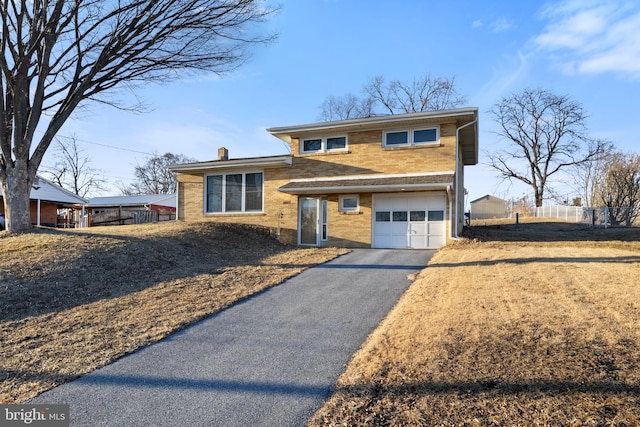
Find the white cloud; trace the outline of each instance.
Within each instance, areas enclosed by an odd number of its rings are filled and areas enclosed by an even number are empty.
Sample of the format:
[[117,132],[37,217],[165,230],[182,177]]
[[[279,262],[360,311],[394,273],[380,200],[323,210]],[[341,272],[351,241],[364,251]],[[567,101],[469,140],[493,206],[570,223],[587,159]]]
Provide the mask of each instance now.
[[478,20],[474,20],[471,25],[473,29],[474,28],[481,28],[483,26],[483,22],[479,19]]
[[535,38],[535,43],[541,50],[554,53],[558,68],[567,74],[583,73],[588,74],[595,74],[611,72],[621,74],[633,79],[640,79],[640,39],[637,34],[640,23],[640,7],[633,3],[605,1],[576,1],[570,0],[546,6],[541,13],[542,18],[549,21],[542,34]]
[[511,30],[512,24],[505,18],[500,18],[490,23],[488,27],[489,31],[496,33],[508,31],[510,28]]

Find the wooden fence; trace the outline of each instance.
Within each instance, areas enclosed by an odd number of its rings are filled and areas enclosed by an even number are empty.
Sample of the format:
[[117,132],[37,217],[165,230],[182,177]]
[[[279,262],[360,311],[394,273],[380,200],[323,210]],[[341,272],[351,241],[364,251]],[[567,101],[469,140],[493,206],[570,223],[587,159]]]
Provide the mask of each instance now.
[[151,210],[135,210],[117,209],[90,215],[89,226],[96,226],[117,225],[140,224],[174,220],[175,218],[175,212]]

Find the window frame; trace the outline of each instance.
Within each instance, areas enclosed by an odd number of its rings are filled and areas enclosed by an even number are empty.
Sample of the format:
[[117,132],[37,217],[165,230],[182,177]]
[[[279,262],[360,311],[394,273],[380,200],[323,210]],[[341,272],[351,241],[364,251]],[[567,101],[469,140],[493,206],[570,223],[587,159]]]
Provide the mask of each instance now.
[[[212,173],[204,175],[204,197],[203,210],[205,215],[228,214],[260,214],[264,213],[264,205],[265,199],[264,194],[265,174],[263,170],[252,170],[240,172],[232,171],[224,173]],[[261,174],[262,178],[259,190],[261,199],[260,204],[260,209],[247,210],[247,176],[253,174]],[[241,175],[240,210],[227,210],[227,199],[230,195],[227,192],[227,176]],[[221,209],[218,211],[208,210],[209,182],[209,177],[220,177],[221,183]]]
[[[299,148],[300,154],[328,153],[337,152],[343,152],[348,150],[348,135],[344,135],[330,135],[322,137],[314,137],[300,138]],[[344,138],[344,147],[338,148],[328,148],[328,140],[334,139],[338,139],[340,138]],[[321,143],[320,149],[316,150],[305,150],[305,141],[315,141],[320,139]]]
[[[419,127],[404,129],[391,129],[383,132],[382,144],[384,148],[409,147],[418,147],[425,146],[440,145],[440,125],[432,125],[434,126],[423,127]],[[415,142],[415,132],[425,131],[429,131],[435,129],[436,135],[435,141],[419,142]],[[400,144],[387,144],[387,135],[392,134],[403,133],[403,132],[407,134],[407,142]]]
[[[343,195],[339,195],[339,212],[359,212],[360,210],[360,195],[358,194],[347,194]],[[354,207],[344,207],[344,200],[346,200],[347,199],[355,199],[356,201],[356,206]]]

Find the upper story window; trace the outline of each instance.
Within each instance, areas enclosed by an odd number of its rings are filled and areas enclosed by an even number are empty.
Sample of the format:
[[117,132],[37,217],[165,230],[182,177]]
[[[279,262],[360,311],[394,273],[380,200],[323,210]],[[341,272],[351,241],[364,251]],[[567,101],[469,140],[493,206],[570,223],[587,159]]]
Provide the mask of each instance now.
[[383,133],[383,146],[386,147],[412,146],[417,145],[439,144],[439,126],[435,126],[433,127],[407,130],[389,131]]
[[347,136],[333,136],[335,137],[302,139],[300,147],[301,149],[301,153],[309,153],[326,152],[346,150],[347,146]]
[[205,213],[211,213],[240,212],[263,212],[263,172],[253,172],[251,173],[242,173],[211,175],[206,176],[205,181]]

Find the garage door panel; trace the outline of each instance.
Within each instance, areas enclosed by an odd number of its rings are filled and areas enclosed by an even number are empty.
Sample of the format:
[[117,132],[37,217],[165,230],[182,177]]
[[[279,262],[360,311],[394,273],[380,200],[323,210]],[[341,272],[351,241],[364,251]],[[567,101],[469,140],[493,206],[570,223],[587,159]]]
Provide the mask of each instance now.
[[403,193],[401,194],[379,195],[374,199],[373,246],[379,248],[437,248],[445,245],[446,238],[445,207],[446,203],[444,193],[431,193],[409,194]]

